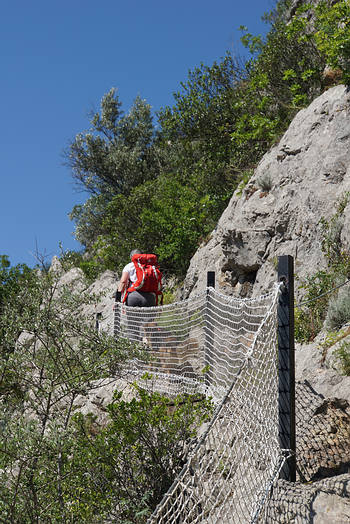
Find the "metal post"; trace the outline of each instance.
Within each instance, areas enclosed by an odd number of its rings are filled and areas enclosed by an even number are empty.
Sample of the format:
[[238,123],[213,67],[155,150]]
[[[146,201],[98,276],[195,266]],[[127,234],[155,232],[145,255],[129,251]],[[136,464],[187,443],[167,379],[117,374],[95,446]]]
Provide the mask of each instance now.
[[114,339],[118,339],[120,335],[121,325],[120,327],[121,321],[121,310],[120,297],[120,293],[119,296],[117,291],[115,296],[114,313]]
[[213,271],[208,271],[207,274],[207,286],[208,288],[211,287],[215,288],[215,272]]
[[282,290],[279,300],[277,313],[278,317],[278,335],[279,389],[279,440],[281,449],[288,449],[292,451],[292,456],[287,460],[282,469],[280,474],[280,478],[290,481],[295,482],[296,478],[296,458],[295,454],[296,448],[295,417],[295,359],[294,336],[294,278],[293,257],[288,255],[278,257],[278,281],[283,283]]
[[205,336],[204,360],[206,372],[205,375],[205,382],[208,387],[211,383],[211,379],[213,372],[213,364],[210,349],[212,342],[210,334],[209,322],[209,318],[210,298],[209,288],[215,288],[215,271],[207,271],[207,294],[206,299],[205,320],[204,324]]
[[102,314],[103,313],[100,312],[96,313],[95,326],[96,331],[99,332],[100,326],[100,322],[102,318]]

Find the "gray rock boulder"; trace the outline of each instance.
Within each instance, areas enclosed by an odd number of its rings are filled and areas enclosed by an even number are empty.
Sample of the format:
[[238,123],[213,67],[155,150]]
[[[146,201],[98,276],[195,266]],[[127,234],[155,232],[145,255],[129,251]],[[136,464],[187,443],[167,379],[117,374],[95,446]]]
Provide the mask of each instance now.
[[324,338],[324,333],[321,333],[311,344],[296,344],[295,365],[296,381],[302,381],[307,380],[314,389],[320,394],[326,397],[335,397],[344,399],[350,402],[350,377],[341,375],[338,368],[337,361],[334,360],[334,350],[328,350],[331,355],[327,355],[321,344]]
[[[276,280],[276,261],[278,256],[288,254],[294,256],[296,273],[302,277],[326,265],[321,250],[322,230],[321,217],[328,219],[335,213],[338,204],[350,188],[350,91],[341,85],[330,89],[313,101],[309,107],[299,112],[278,144],[263,157],[250,181],[243,190],[235,192],[207,243],[202,245],[192,258],[181,293],[182,299],[205,288],[207,270],[216,271],[217,288],[227,294],[241,296],[258,295],[270,288]],[[350,205],[344,209],[341,237],[344,247],[350,246]]]
[[[273,286],[277,279],[277,257],[281,255],[293,255],[295,263],[295,273],[301,278],[327,266],[322,250],[322,217],[328,220],[336,213],[339,204],[350,189],[350,91],[340,85],[326,91],[307,108],[299,112],[278,144],[265,154],[245,188],[235,192],[208,241],[198,249],[191,261],[179,298],[187,298],[206,288],[207,271],[215,271],[217,289],[225,294],[243,297],[259,295]],[[341,376],[334,354],[337,345],[325,351],[323,344],[325,336],[324,332],[310,344],[296,344],[296,378],[300,383],[297,387],[297,446],[299,479],[306,480],[307,484],[278,481],[273,491],[267,511],[266,522],[294,523],[343,524],[350,521],[350,410],[350,377]],[[340,237],[343,250],[350,251],[350,205],[345,204],[340,225]],[[296,289],[297,303],[303,294]]]
[[88,292],[93,295],[99,295],[98,306],[87,306],[85,309],[85,314],[95,319],[99,328],[111,334],[113,333],[114,314],[113,307],[115,300],[115,295],[118,279],[118,275],[114,272],[110,270],[107,270],[88,288]]
[[302,524],[306,523],[321,524],[345,524],[350,522],[350,474],[344,474],[332,478],[324,479],[314,483],[309,484],[291,483],[283,480],[279,480],[272,493],[269,502],[266,517],[264,521],[267,524],[283,523],[284,524]]

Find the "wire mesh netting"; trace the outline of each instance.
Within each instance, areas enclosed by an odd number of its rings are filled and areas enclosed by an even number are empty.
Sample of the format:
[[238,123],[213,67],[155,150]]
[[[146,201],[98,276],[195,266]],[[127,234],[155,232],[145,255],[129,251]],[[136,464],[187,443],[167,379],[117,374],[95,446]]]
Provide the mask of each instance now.
[[[185,393],[198,393],[211,398],[216,406],[211,422],[203,427],[183,469],[149,520],[149,524],[234,523],[256,522],[261,517],[267,494],[284,460],[278,443],[277,319],[277,306],[279,290],[277,286],[272,292],[255,299],[239,299],[223,295],[212,288],[188,300],[154,308],[133,308],[118,304],[115,313],[115,337],[123,337],[143,345],[150,357],[144,361],[136,359],[128,363],[128,373],[145,386],[170,396]],[[145,371],[152,375],[152,380],[142,381]]]

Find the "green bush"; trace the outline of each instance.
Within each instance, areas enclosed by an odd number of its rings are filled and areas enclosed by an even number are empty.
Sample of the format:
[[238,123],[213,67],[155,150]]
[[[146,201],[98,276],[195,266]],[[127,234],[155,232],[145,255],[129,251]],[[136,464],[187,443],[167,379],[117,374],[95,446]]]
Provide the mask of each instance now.
[[184,465],[190,445],[200,424],[209,418],[212,410],[211,402],[192,395],[179,396],[171,400],[165,396],[155,392],[150,393],[135,385],[137,396],[129,402],[123,401],[120,393],[116,392],[113,401],[108,407],[110,421],[106,427],[96,431],[91,418],[76,414],[74,423],[75,437],[69,467],[71,471],[66,483],[67,499],[71,501],[70,514],[81,522],[100,522],[102,518],[112,519],[116,522],[141,524],[145,522],[174,481],[176,475]]
[[[350,83],[350,5],[348,0],[339,0],[336,2],[329,0],[323,0],[315,6],[310,3],[306,3],[298,9],[291,23],[287,28],[287,35],[294,41],[308,43],[311,49],[318,53],[325,63],[332,68],[341,72],[341,76],[340,80],[346,84]],[[314,71],[310,70],[310,74],[314,74]]]
[[350,376],[350,343],[348,342],[343,342],[336,350],[334,353],[335,357],[337,358],[340,363],[340,366],[343,374],[347,376]]
[[74,501],[66,498],[66,483],[69,483],[71,453],[75,437],[70,424],[76,398],[95,388],[103,378],[120,377],[123,362],[141,355],[140,351],[124,339],[116,340],[107,334],[96,330],[93,320],[83,314],[89,304],[92,309],[100,302],[101,297],[90,295],[74,283],[62,285],[56,273],[5,267],[2,271],[0,333],[1,337],[0,358],[0,513],[2,522],[30,524],[34,522],[80,522],[79,518],[73,520],[68,517]]
[[325,321],[325,326],[329,329],[339,329],[350,320],[350,292],[348,289],[344,289],[339,292],[337,297],[330,300],[328,307],[327,315]]
[[334,276],[327,271],[323,270],[318,272],[311,276],[307,277],[303,280],[299,279],[299,289],[304,289],[305,291],[302,302],[307,303],[295,310],[295,337],[298,342],[307,342],[313,340],[322,328],[327,312],[329,298],[328,294],[319,297],[333,288]]
[[313,340],[322,327],[327,316],[327,328],[340,328],[349,318],[348,291],[340,291],[335,298],[336,287],[350,278],[350,254],[344,250],[341,240],[341,234],[344,222],[343,215],[349,201],[349,193],[345,193],[339,201],[334,214],[329,220],[321,219],[322,240],[321,245],[327,264],[326,269],[309,276],[301,282],[299,288],[306,291],[302,302],[309,302],[304,306],[296,310],[295,325],[296,341],[305,342]]

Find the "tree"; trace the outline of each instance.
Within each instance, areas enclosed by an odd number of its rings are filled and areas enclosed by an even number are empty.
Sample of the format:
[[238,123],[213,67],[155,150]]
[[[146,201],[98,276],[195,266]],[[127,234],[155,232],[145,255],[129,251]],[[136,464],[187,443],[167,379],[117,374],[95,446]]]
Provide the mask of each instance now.
[[[18,273],[7,266],[8,258],[3,256],[3,281],[11,282],[10,290],[3,297],[0,319],[1,346],[11,349],[0,355],[0,376],[17,387],[0,387],[0,522],[8,524],[50,522],[70,523],[75,522],[98,523],[107,518],[120,523],[143,522],[160,500],[182,467],[198,426],[211,415],[211,401],[191,396],[178,397],[171,400],[155,392],[148,393],[135,385],[135,398],[126,403],[117,390],[112,404],[108,406],[108,419],[104,426],[98,424],[92,415],[84,416],[77,411],[76,399],[106,382],[122,375],[126,359],[147,358],[143,350],[121,339],[117,341],[102,331],[96,331],[93,319],[84,314],[87,305],[94,305],[100,298],[89,293],[83,278],[65,284],[57,272],[31,270],[24,276],[22,270]],[[17,273],[21,286],[15,283]]]
[[93,320],[83,315],[86,304],[93,304],[99,299],[87,292],[84,281],[63,284],[57,273],[33,271],[19,274],[19,285],[13,283],[12,289],[17,291],[7,293],[2,305],[0,320],[1,346],[0,371],[1,382],[0,395],[0,521],[10,523],[25,522],[68,522],[69,504],[65,499],[63,488],[66,477],[66,459],[67,443],[71,442],[70,423],[74,410],[74,403],[77,396],[95,388],[102,378],[111,378],[120,376],[121,366],[126,359],[138,354],[138,350],[125,341],[116,341],[105,333],[96,331]]
[[155,142],[155,132],[152,120],[151,107],[141,98],[137,96],[129,113],[124,115],[121,109],[121,103],[114,87],[102,99],[100,112],[92,113],[90,121],[91,127],[89,131],[77,135],[65,153],[66,160],[72,171],[72,175],[77,184],[91,195],[84,205],[75,207],[70,216],[77,223],[76,237],[85,247],[90,247],[101,231],[100,227],[103,219],[105,207],[113,197],[120,194],[125,196],[129,195],[133,188],[157,176],[161,161]]
[[167,106],[158,112],[158,117],[161,127],[161,137],[177,149],[177,161],[175,168],[178,175],[182,175],[185,184],[190,176],[196,179],[196,185],[201,197],[205,194],[227,196],[235,188],[236,173],[231,164],[232,152],[232,144],[230,133],[234,128],[236,117],[234,106],[236,99],[237,86],[241,81],[242,69],[228,52],[221,62],[216,62],[211,66],[202,65],[189,73],[187,82],[181,82],[181,90],[174,94],[175,103],[173,107]]
[[196,436],[198,427],[210,418],[212,411],[211,401],[192,395],[180,395],[171,399],[156,392],[149,392],[135,385],[135,397],[129,402],[123,400],[120,392],[116,391],[112,402],[108,407],[110,420],[107,426],[96,433],[90,418],[79,415],[74,420],[75,437],[71,465],[71,477],[65,486],[71,497],[75,494],[76,506],[71,509],[74,516],[84,516],[83,522],[94,522],[94,516],[105,517],[114,522],[141,524],[145,522],[172,484],[177,474],[181,471]]
[[150,106],[139,97],[136,98],[130,112],[125,116],[121,110],[121,105],[116,91],[113,87],[101,100],[101,111],[92,114],[90,122],[92,127],[88,132],[78,134],[72,142],[65,155],[72,170],[73,177],[84,190],[93,195],[104,194],[128,194],[132,188],[152,177],[155,168],[155,164],[151,148],[154,137],[154,131]]

